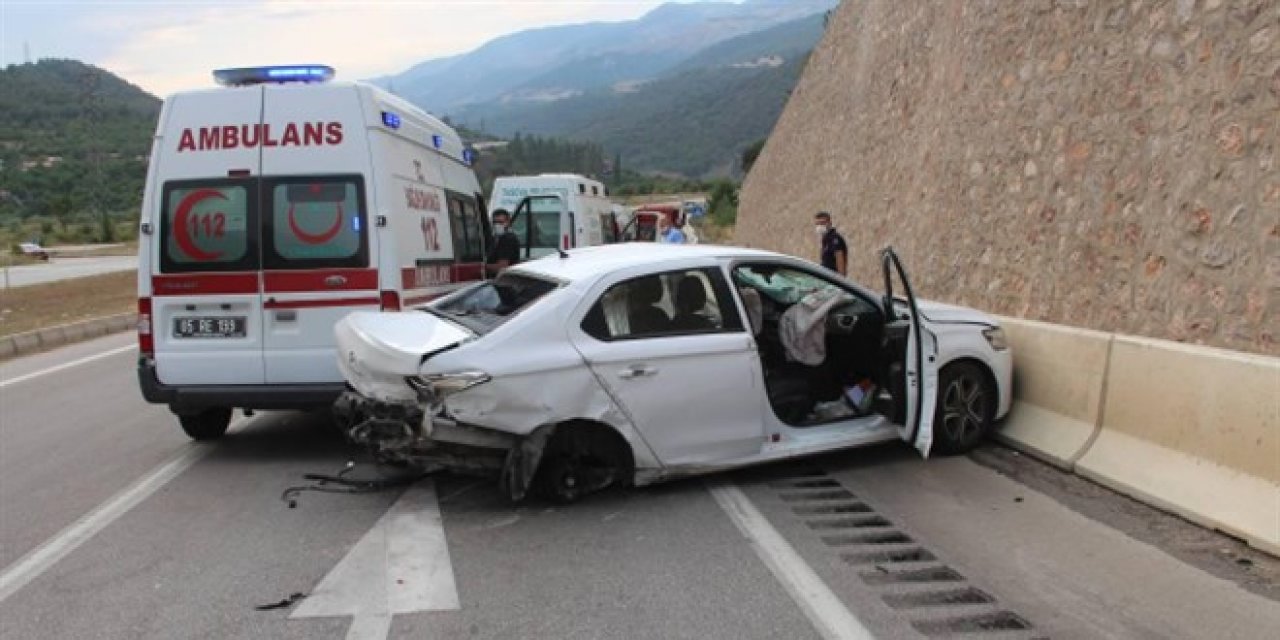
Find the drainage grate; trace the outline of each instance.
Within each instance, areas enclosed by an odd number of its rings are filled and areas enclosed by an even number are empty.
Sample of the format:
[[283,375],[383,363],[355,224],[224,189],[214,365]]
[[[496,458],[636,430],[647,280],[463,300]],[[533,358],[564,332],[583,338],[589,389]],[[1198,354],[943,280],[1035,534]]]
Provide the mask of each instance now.
[[855,498],[853,494],[843,489],[835,489],[833,490],[823,490],[799,492],[785,493],[780,494],[781,499],[788,502],[809,501],[840,500],[849,500]]
[[861,553],[846,553],[841,556],[844,561],[849,564],[879,564],[935,561],[936,557],[928,549],[916,548],[888,551],[877,551]]
[[866,545],[910,543],[914,542],[908,535],[896,531],[884,532],[823,536],[822,541],[830,546],[853,545]]
[[906,583],[955,582],[963,581],[964,577],[954,570],[946,566],[894,571],[881,567],[877,567],[878,571],[865,571],[860,573],[860,577],[868,584]]
[[[893,610],[915,611],[915,619],[908,618],[914,629],[927,636],[962,634],[987,634],[1034,629],[1030,622],[1009,611],[990,611],[997,602],[994,597],[981,590],[963,583],[967,580],[951,567],[941,564],[931,551],[919,545],[907,534],[895,529],[890,521],[876,513],[872,507],[857,499],[838,482],[821,471],[805,469],[771,476],[769,485],[777,490],[780,499],[791,504],[792,512],[803,519],[812,531],[834,533],[819,536],[826,545],[841,548],[840,558],[847,564],[863,568],[857,573],[865,584],[893,591],[880,597]],[[951,617],[933,620],[919,619],[929,611],[936,611],[940,607],[954,608]]]
[[811,515],[830,514],[853,513],[870,513],[874,510],[864,503],[858,502],[849,502],[851,503],[824,505],[805,505],[797,506],[792,508],[793,512],[798,515]]
[[807,521],[809,528],[816,530],[829,529],[861,528],[866,527],[889,527],[893,524],[881,516],[871,514],[859,517],[850,517],[828,520]]
[[914,628],[927,635],[944,635],[954,633],[964,633],[1010,631],[1024,630],[1033,628],[1030,622],[1009,611],[1000,611],[993,613],[952,618],[934,621],[916,621],[912,623]]
[[901,594],[889,594],[882,597],[886,603],[894,609],[899,609],[934,606],[977,604],[986,604],[995,602],[993,597],[978,589],[971,587],[957,589]]

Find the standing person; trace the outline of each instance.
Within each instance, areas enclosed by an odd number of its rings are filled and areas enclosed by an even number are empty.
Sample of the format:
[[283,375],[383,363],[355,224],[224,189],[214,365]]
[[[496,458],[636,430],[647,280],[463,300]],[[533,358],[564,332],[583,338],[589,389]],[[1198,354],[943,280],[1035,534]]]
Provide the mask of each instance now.
[[492,217],[495,242],[491,248],[486,259],[485,270],[487,274],[495,274],[519,262],[520,244],[518,237],[509,227],[510,221],[510,214],[504,209],[496,209]]
[[848,248],[845,240],[833,226],[830,213],[821,210],[815,216],[816,231],[820,238],[821,248],[821,262],[823,266],[843,275],[847,275]]
[[685,237],[682,231],[674,227],[665,215],[659,217],[657,226],[658,234],[657,241],[661,243],[682,244],[685,242]]

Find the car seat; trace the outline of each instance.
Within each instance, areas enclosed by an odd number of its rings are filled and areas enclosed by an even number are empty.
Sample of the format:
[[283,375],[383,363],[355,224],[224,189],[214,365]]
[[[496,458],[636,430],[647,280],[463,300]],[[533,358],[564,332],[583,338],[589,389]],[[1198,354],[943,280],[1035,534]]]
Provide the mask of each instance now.
[[664,310],[655,305],[663,298],[663,284],[657,276],[649,276],[632,282],[627,286],[629,305],[628,319],[631,335],[665,332],[670,329],[671,319]]
[[698,313],[706,306],[707,299],[705,289],[701,280],[694,276],[685,276],[680,281],[676,291],[675,302],[676,315],[672,320],[671,326],[672,330],[687,331],[708,330],[716,328],[713,322],[708,318]]

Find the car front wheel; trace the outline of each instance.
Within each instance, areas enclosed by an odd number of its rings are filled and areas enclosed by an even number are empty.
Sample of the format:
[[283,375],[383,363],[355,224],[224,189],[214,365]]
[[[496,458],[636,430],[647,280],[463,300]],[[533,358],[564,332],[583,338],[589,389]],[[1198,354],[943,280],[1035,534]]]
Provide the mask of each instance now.
[[182,429],[190,438],[200,441],[217,439],[223,436],[228,428],[232,412],[231,408],[213,408],[203,410],[197,413],[183,414],[178,415]]
[[996,409],[996,391],[980,365],[972,362],[957,362],[942,368],[939,379],[939,395],[934,418],[935,450],[944,455],[965,453],[976,447],[990,430]]

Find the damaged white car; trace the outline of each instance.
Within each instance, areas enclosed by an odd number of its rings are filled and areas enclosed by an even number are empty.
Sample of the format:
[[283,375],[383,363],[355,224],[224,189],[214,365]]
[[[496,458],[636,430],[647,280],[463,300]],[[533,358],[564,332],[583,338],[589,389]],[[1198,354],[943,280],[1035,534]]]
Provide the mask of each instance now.
[[414,311],[352,313],[336,326],[339,365],[351,388],[334,406],[341,425],[353,441],[369,446],[380,459],[431,469],[493,473],[514,501],[533,491],[564,502],[610,485],[641,486],[661,480],[900,439],[921,452],[960,453],[975,446],[1011,405],[1012,357],[996,319],[969,309],[917,301],[895,253],[883,250],[884,291],[872,291],[803,260],[771,252],[733,247],[627,244],[578,249],[524,263]]

